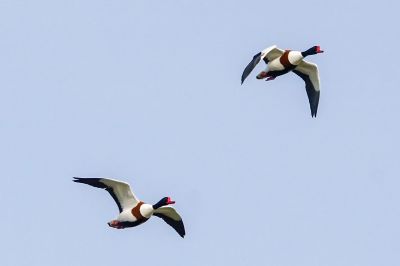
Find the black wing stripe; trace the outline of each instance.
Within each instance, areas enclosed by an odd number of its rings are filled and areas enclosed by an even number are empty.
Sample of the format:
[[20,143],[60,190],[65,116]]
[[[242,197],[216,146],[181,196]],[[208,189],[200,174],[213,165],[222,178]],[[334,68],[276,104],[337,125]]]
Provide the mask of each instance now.
[[252,71],[259,62],[260,62],[261,58],[261,52],[257,54],[253,57],[253,58],[251,62],[247,65],[243,72],[241,79],[241,83],[242,85],[244,81]]
[[185,234],[185,230],[184,225],[182,220],[177,221],[163,214],[159,213],[154,213],[153,215],[158,217],[162,219],[169,225],[174,228],[177,233],[183,238],[184,238]]
[[311,112],[312,117],[316,117],[318,108],[320,93],[320,91],[316,91],[308,75],[305,74],[297,70],[293,70],[294,73],[304,80],[306,86],[306,90],[309,101]]
[[116,203],[118,207],[120,214],[122,211],[122,207],[117,197],[114,192],[112,187],[109,187],[104,184],[105,183],[100,182],[101,178],[84,178],[74,177],[75,180],[73,180],[74,182],[86,184],[95,187],[104,189],[109,193]]

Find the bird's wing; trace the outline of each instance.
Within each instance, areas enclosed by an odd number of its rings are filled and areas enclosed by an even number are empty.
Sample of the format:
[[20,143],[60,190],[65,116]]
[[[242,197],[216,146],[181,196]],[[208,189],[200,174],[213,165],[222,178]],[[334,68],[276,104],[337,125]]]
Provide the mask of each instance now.
[[284,54],[284,50],[279,49],[276,45],[274,45],[265,49],[261,52],[262,56],[262,59],[267,63],[279,57],[283,54]]
[[276,47],[276,44],[272,46],[267,48],[255,55],[251,61],[246,67],[243,72],[241,79],[241,81],[242,85],[244,81],[256,66],[261,60],[264,60],[268,65],[268,62],[280,56],[284,53],[284,51]]
[[318,106],[320,94],[320,85],[319,74],[317,65],[306,61],[303,61],[292,71],[304,80],[307,94],[308,96],[311,112],[312,117],[316,117],[317,113]]
[[260,51],[258,54],[254,55],[254,56],[250,63],[247,65],[242,74],[241,80],[241,84],[243,84],[244,81],[247,77],[252,71],[255,67],[260,61],[262,56],[262,54]]
[[176,232],[183,238],[185,235],[185,230],[183,222],[181,217],[180,216],[173,207],[168,206],[164,206],[155,210],[153,214],[154,215],[160,218],[161,218],[168,224],[175,229]]
[[123,182],[116,180],[104,178],[86,178],[74,177],[73,181],[78,183],[82,183],[107,190],[115,201],[118,206],[120,213],[125,209],[130,209],[137,205],[139,201],[136,197],[132,192],[128,183]]

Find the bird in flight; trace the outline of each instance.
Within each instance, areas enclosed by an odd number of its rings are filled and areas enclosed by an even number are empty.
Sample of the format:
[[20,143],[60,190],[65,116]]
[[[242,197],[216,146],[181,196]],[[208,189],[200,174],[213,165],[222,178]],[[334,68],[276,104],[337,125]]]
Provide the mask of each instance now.
[[107,223],[111,228],[122,229],[137,226],[147,221],[152,216],[156,216],[164,220],[168,224],[175,229],[176,232],[183,238],[185,235],[185,228],[182,219],[175,209],[169,205],[176,203],[169,198],[171,197],[165,197],[153,205],[145,203],[137,198],[132,191],[128,183],[112,179],[104,178],[88,178],[74,177],[74,182],[86,184],[95,187],[104,189],[109,192],[119,208],[119,214],[116,219],[115,219]]
[[273,45],[256,54],[244,70],[241,79],[242,85],[244,81],[255,67],[262,59],[267,64],[267,68],[259,73],[256,78],[259,79],[273,80],[277,77],[291,71],[303,79],[309,101],[312,116],[316,118],[320,94],[320,87],[319,74],[317,65],[304,60],[305,57],[323,52],[320,48],[320,46],[314,46],[307,50],[302,52],[298,51],[286,50],[279,49],[276,45]]

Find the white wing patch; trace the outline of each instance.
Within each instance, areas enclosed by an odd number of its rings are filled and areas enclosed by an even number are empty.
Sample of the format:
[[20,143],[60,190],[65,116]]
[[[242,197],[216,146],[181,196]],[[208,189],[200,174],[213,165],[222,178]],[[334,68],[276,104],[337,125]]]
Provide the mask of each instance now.
[[101,178],[100,181],[108,187],[112,188],[113,192],[117,198],[123,210],[128,209],[130,209],[136,206],[139,201],[135,195],[133,193],[128,183],[123,182],[116,180],[105,178]]
[[267,61],[271,61],[281,56],[284,52],[284,51],[276,47],[278,46],[274,45],[272,46],[267,48],[262,51],[262,58],[260,59],[264,59],[265,57],[269,60]]
[[318,69],[317,65],[303,60],[295,69],[296,70],[304,74],[308,75],[315,91],[320,91],[320,82]]
[[164,206],[155,210],[154,213],[159,213],[164,215],[176,221],[179,221],[183,219],[180,216],[173,207],[168,206]]

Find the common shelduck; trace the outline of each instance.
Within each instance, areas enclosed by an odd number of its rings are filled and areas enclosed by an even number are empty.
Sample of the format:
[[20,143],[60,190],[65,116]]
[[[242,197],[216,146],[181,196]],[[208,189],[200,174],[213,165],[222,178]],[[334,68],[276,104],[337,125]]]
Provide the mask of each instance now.
[[320,92],[320,85],[318,69],[317,65],[303,60],[306,56],[323,53],[319,46],[315,46],[303,52],[298,51],[284,50],[280,49],[275,45],[265,49],[261,52],[255,55],[252,60],[245,69],[242,75],[241,82],[242,84],[247,77],[259,62],[262,60],[267,64],[267,68],[257,75],[257,79],[262,79],[267,78],[267,81],[275,79],[276,77],[287,73],[291,71],[298,75],[298,76],[304,80],[307,94],[309,100],[312,117],[316,117],[318,107]]
[[160,201],[153,205],[142,202],[133,194],[128,183],[106,178],[86,178],[74,177],[74,182],[81,183],[104,189],[109,192],[112,197],[115,201],[119,209],[119,214],[115,220],[108,222],[108,226],[118,229],[122,229],[137,226],[145,222],[153,215],[163,219],[168,224],[173,227],[182,238],[185,236],[185,228],[182,219],[173,207],[167,205],[176,203],[168,197],[164,197]]

